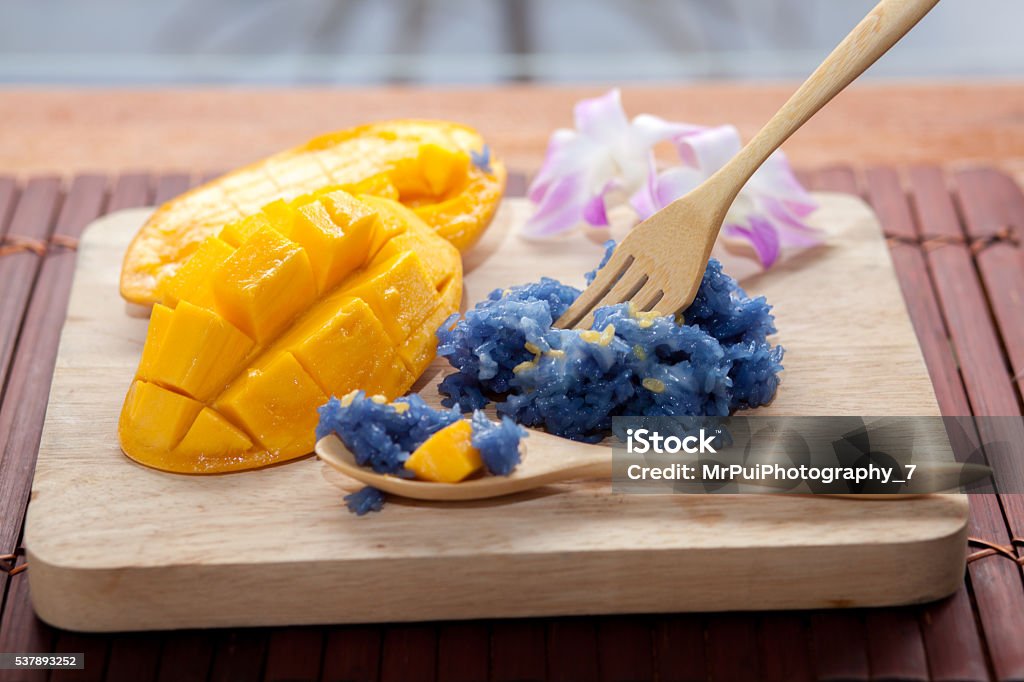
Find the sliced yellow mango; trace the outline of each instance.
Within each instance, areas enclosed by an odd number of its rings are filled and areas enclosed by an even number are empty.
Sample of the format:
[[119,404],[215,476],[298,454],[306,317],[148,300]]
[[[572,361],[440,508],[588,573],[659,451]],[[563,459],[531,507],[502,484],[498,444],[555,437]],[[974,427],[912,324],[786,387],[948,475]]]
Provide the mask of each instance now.
[[377,217],[373,209],[344,192],[335,192],[324,196],[323,200],[306,204],[297,210],[291,236],[309,255],[319,292],[330,290],[346,276],[362,265],[368,256]]
[[208,276],[211,271],[217,269],[233,255],[235,249],[232,244],[219,238],[211,237],[200,244],[195,253],[175,271],[166,273],[159,287],[162,299],[167,304],[173,306],[180,300],[186,300],[198,306],[209,308],[213,307],[214,299],[212,282]]
[[147,456],[160,455],[173,449],[182,439],[202,408],[202,403],[146,381],[136,380],[129,390],[119,422],[119,431],[130,430],[134,441],[139,447],[134,449],[138,455],[135,459],[144,460]]
[[263,342],[274,336],[316,299],[317,291],[309,255],[300,245],[288,239],[272,228],[263,228],[238,248],[213,274],[213,290],[218,312],[256,341]]
[[405,251],[391,258],[375,264],[342,285],[342,290],[348,295],[364,299],[382,323],[396,346],[402,344],[417,326],[422,324],[437,306],[440,298],[417,252]]
[[215,404],[215,408],[254,436],[260,444],[284,460],[309,453],[309,436],[316,428],[318,417],[315,407],[324,403],[329,398],[289,352],[274,356],[263,368],[251,370],[234,383]]
[[[132,302],[149,305],[160,299],[158,283],[187,259],[207,237],[217,234],[225,224],[253,215],[276,199],[282,204],[325,188],[339,187],[355,194],[371,194],[403,202],[439,234],[463,251],[476,242],[491,220],[503,193],[506,176],[504,165],[492,155],[487,169],[472,164],[471,153],[481,153],[486,143],[475,130],[455,123],[439,121],[401,120],[371,124],[320,136],[306,143],[230,173],[174,199],[159,208],[136,235],[124,258],[120,283],[122,296]],[[236,248],[246,237],[225,232],[222,239]],[[286,224],[275,226],[286,238],[290,236]],[[276,209],[270,206],[267,214],[273,218]]]
[[203,407],[183,439],[172,453],[172,457],[177,456],[195,461],[209,458],[217,460],[248,451],[253,444],[247,435],[211,408]]
[[251,339],[223,318],[211,311],[182,300],[171,313],[169,321],[158,337],[153,339],[151,354],[155,355],[144,372],[140,367],[139,376],[197,400],[207,400],[221,392],[241,368],[254,344]]
[[413,471],[417,479],[434,482],[449,483],[457,483],[470,476],[482,467],[483,463],[480,453],[471,443],[472,427],[468,420],[460,420],[434,433],[413,452],[405,463],[405,468]]
[[463,284],[459,252],[401,203],[375,197],[366,202],[336,189],[273,204],[207,238],[193,256],[203,268],[188,260],[169,279],[164,302],[155,305],[136,377],[125,401],[119,425],[120,444],[127,455],[150,466],[175,472],[212,473],[254,468],[302,456],[312,450],[318,407],[332,395],[346,395],[357,388],[392,399],[406,393],[436,354],[436,326],[458,309]]
[[333,316],[325,319],[322,315],[313,315],[280,345],[292,352],[299,363],[320,386],[336,395],[344,395],[360,388],[372,395],[380,394],[390,396],[400,395],[422,372],[414,374],[402,363],[381,323],[363,299],[348,297]]

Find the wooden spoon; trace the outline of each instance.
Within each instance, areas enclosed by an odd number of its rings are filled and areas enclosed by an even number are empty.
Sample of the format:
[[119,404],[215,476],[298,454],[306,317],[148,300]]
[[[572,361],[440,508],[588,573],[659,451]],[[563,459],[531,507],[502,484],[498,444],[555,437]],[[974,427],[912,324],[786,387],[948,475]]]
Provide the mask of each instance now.
[[[315,451],[319,458],[347,476],[388,493],[413,499],[441,501],[463,501],[499,497],[565,481],[589,478],[610,478],[612,470],[612,449],[607,446],[585,444],[531,429],[528,438],[520,443],[521,462],[509,476],[484,476],[452,484],[413,480],[377,473],[371,469],[357,464],[354,456],[337,436],[329,435],[316,442]],[[527,457],[527,443],[534,446],[543,456]]]

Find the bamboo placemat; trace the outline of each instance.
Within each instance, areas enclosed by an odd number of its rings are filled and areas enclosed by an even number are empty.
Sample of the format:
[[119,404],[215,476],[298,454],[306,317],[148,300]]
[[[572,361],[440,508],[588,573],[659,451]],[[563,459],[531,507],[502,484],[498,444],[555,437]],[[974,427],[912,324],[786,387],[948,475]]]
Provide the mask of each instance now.
[[[1,572],[0,652],[86,652],[86,671],[0,671],[0,680],[397,680],[660,680],[838,679],[975,680],[1024,678],[1024,585],[1020,566],[1013,561],[1024,549],[1011,541],[1024,535],[1024,495],[972,496],[972,535],[995,544],[997,549],[982,549],[969,564],[964,587],[950,599],[917,607],[777,613],[693,614],[176,632],[103,636],[59,632],[35,620],[29,604],[26,573]],[[1020,415],[1024,393],[1024,196],[1009,176],[985,167],[948,174],[935,167],[854,169],[833,167],[800,174],[810,188],[859,194],[875,207],[886,233],[905,297],[944,415]],[[55,357],[73,271],[75,239],[92,219],[111,211],[165,201],[214,174],[140,174],[0,179],[0,396],[0,555],[18,546]],[[520,174],[510,181],[509,195],[523,195],[526,183]],[[0,566],[17,571],[25,559],[17,555]],[[275,570],[273,554],[267,556],[267,571]]]

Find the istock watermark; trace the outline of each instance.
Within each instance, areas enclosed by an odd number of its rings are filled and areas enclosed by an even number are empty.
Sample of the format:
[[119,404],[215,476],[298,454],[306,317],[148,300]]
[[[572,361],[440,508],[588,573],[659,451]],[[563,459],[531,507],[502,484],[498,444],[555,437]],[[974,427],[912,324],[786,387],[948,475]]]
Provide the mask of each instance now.
[[630,493],[787,493],[810,494],[924,494],[940,492],[1024,492],[1024,419],[1017,417],[733,417],[721,418],[663,417],[617,417],[612,425],[618,441],[613,448],[613,491]]

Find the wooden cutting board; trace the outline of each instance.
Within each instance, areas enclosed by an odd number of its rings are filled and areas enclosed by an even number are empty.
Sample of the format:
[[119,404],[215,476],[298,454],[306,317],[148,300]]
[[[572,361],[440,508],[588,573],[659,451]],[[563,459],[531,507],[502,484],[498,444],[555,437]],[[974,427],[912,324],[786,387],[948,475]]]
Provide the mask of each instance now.
[[[26,526],[31,594],[40,618],[62,628],[90,631],[471,618],[626,612],[745,610],[885,605],[933,600],[957,589],[964,570],[967,505],[964,496],[947,495],[892,502],[782,496],[618,495],[604,481],[580,482],[488,502],[453,505],[391,501],[380,514],[359,518],[345,512],[336,479],[313,457],[265,470],[207,477],[167,474],[140,466],[121,454],[116,440],[116,420],[143,344],[146,320],[129,316],[116,290],[120,261],[128,241],[149,212],[137,209],[107,216],[90,227],[84,237],[51,392]],[[749,292],[766,295],[776,308],[779,341],[787,348],[783,383],[775,402],[758,414],[803,415],[936,415],[939,409],[876,220],[864,203],[845,195],[823,195],[814,222],[828,232],[828,246],[788,260],[769,273],[745,278]],[[466,301],[478,301],[492,289],[551,275],[577,284],[602,254],[600,245],[578,234],[562,242],[529,243],[513,235],[530,208],[523,200],[507,200],[484,241],[467,256]],[[437,361],[419,384],[429,401],[445,365]]]

